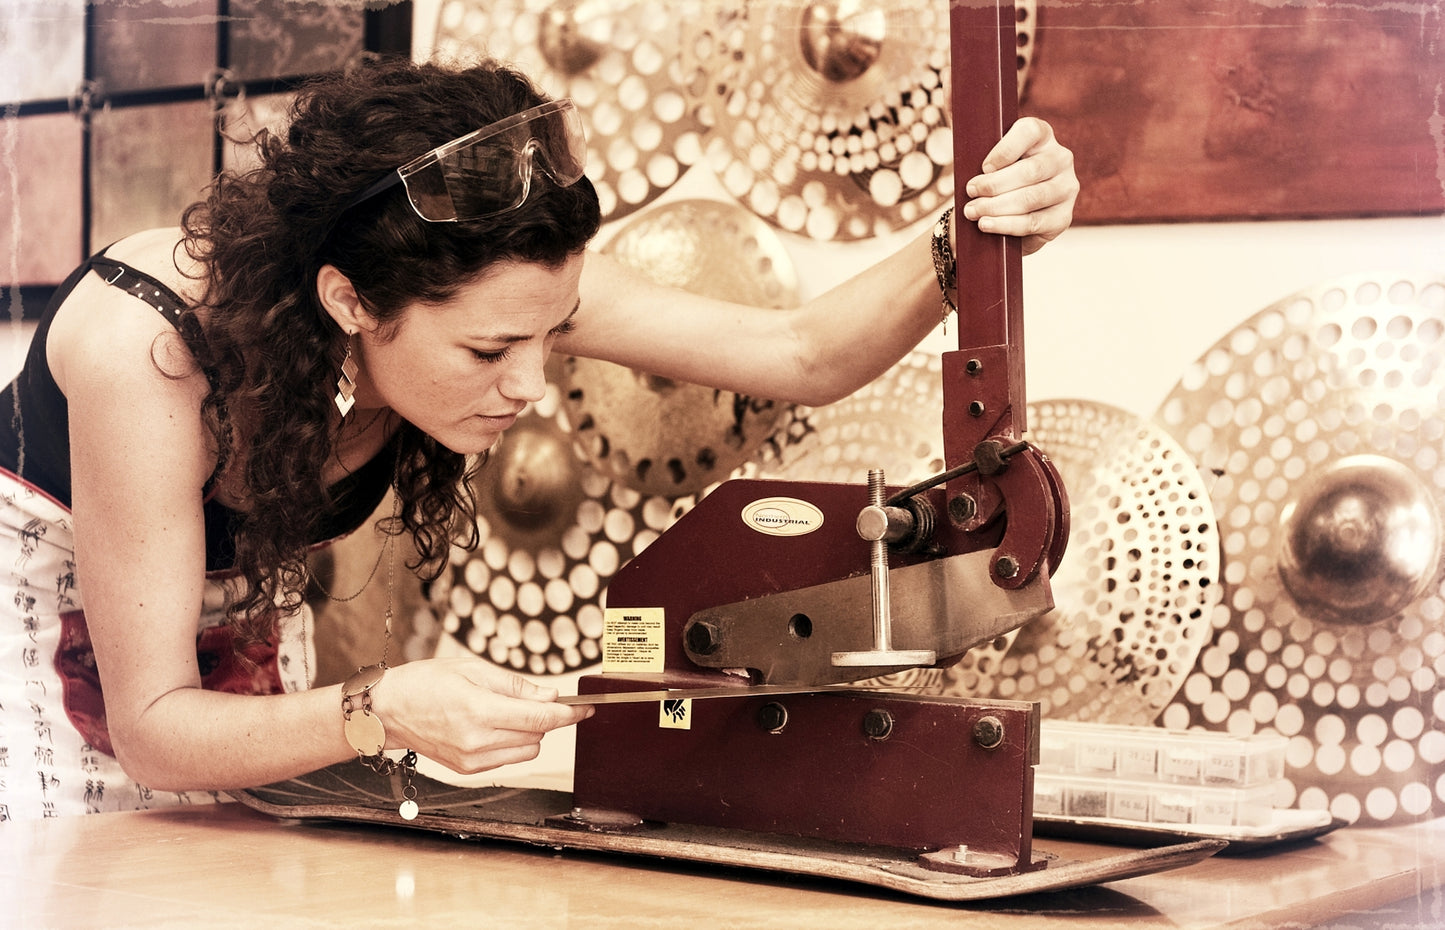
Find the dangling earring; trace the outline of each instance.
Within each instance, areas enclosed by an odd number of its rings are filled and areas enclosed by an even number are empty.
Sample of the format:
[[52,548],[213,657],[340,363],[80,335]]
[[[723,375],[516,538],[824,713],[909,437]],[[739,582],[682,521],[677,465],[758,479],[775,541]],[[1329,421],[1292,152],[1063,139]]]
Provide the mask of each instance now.
[[351,347],[351,339],[354,333],[348,333],[345,355],[340,370],[341,374],[337,382],[338,392],[334,398],[334,402],[343,419],[347,415],[354,405],[354,393],[357,385],[356,378],[359,372],[359,367],[352,356]]

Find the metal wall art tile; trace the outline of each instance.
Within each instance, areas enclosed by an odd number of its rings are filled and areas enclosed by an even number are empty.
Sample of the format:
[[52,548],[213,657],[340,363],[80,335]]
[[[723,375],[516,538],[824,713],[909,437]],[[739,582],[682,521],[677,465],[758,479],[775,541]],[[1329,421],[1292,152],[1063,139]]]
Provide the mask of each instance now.
[[295,94],[283,93],[247,97],[228,106],[222,116],[224,140],[222,156],[222,169],[231,172],[244,172],[257,166],[259,162],[253,140],[258,132],[263,128],[273,133],[282,134],[289,120],[289,110],[295,98]]
[[93,44],[93,76],[106,94],[201,84],[217,63],[217,0],[140,0],[136,2],[100,2],[92,5],[94,26],[90,33]]
[[68,98],[84,78],[84,0],[6,0],[0,7],[0,69],[0,103],[19,103],[29,101]]
[[364,48],[364,9],[360,3],[296,2],[292,0],[233,0],[229,7],[229,68],[242,80],[249,81],[314,73],[338,69]]
[[95,250],[127,235],[147,228],[177,225],[182,209],[200,197],[212,176],[213,136],[210,106],[205,100],[179,103],[117,108],[95,114],[92,119],[91,214],[91,247]]
[[60,283],[82,257],[82,124],[66,112],[0,119],[0,283],[19,285],[47,285]]

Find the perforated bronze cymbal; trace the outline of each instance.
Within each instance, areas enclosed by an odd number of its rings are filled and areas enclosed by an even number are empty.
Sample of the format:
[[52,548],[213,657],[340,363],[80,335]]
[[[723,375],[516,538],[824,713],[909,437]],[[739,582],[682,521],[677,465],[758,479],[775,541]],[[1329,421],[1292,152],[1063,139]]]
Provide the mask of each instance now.
[[602,594],[613,573],[679,516],[672,500],[639,494],[596,471],[574,453],[571,434],[559,423],[560,394],[553,374],[546,397],[527,411],[491,452],[477,483],[477,522],[482,541],[475,553],[454,549],[451,565],[431,588],[430,604],[442,630],[469,650],[497,664],[532,674],[559,674],[593,665],[601,658]]
[[950,668],[946,687],[950,692],[1038,702],[1045,717],[1140,725],[1151,723],[1182,686],[1210,632],[1220,598],[1218,536],[1205,482],[1177,442],[1163,429],[1117,407],[1086,400],[1050,400],[1028,404],[1029,438],[1057,465],[1069,496],[1072,529],[1066,554],[1052,579],[1056,608],[1017,630],[999,662],[981,668]]
[[620,219],[652,201],[701,158],[703,126],[695,119],[679,66],[682,24],[696,17],[705,0],[444,0],[439,11],[434,56],[444,59],[474,59],[487,56],[514,63],[552,97],[572,97],[583,115],[588,141],[587,175],[598,191],[604,219]]
[[1211,494],[1220,523],[1225,607],[1194,672],[1161,719],[1168,726],[1199,726],[1239,733],[1273,729],[1290,737],[1286,773],[1303,807],[1327,808],[1337,816],[1376,824],[1418,818],[1445,800],[1445,573],[1441,567],[1440,515],[1445,506],[1445,278],[1381,273],[1352,277],[1306,289],[1259,312],[1222,339],[1187,370],[1156,416],[1214,480]]
[[[772,0],[739,0],[735,3],[708,5],[703,16],[687,24],[689,36],[681,43],[689,86],[696,88],[700,119],[712,128],[707,140],[707,161],[727,189],[751,210],[784,229],[822,240],[856,240],[903,228],[944,206],[955,195],[948,84],[950,80],[948,5],[928,0],[827,0],[777,3]],[[1026,71],[1032,58],[1033,3],[1024,3],[1019,20],[1019,68]]]
[[[564,409],[580,451],[599,472],[641,493],[675,498],[691,494],[724,479],[751,457],[774,430],[788,405],[661,378],[604,361],[567,357],[559,368]],[[763,221],[735,204],[703,200],[684,200],[665,204],[630,218],[602,250],[655,281],[694,293],[775,309],[798,305],[798,279],[790,258],[774,231]]]

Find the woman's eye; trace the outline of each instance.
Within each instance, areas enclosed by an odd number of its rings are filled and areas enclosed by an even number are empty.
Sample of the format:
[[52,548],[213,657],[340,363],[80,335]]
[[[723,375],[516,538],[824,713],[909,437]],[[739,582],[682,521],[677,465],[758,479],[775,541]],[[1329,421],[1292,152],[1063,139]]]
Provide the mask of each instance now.
[[490,352],[473,349],[472,352],[476,359],[484,363],[496,363],[504,360],[510,356],[510,347],[499,350]]

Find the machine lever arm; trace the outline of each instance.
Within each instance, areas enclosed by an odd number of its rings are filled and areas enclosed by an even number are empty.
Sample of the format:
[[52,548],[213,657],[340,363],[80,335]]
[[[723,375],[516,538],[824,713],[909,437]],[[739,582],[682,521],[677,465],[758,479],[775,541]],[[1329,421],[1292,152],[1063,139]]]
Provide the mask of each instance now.
[[1001,470],[1001,466],[1011,457],[1029,448],[1029,443],[1021,440],[1004,447],[998,440],[986,440],[976,447],[974,459],[903,489],[887,500],[885,507],[895,507],[912,497],[932,488],[942,485],[958,477],[978,471],[986,475],[993,473],[993,469],[979,465],[981,460],[990,459],[1000,464],[992,467]]

